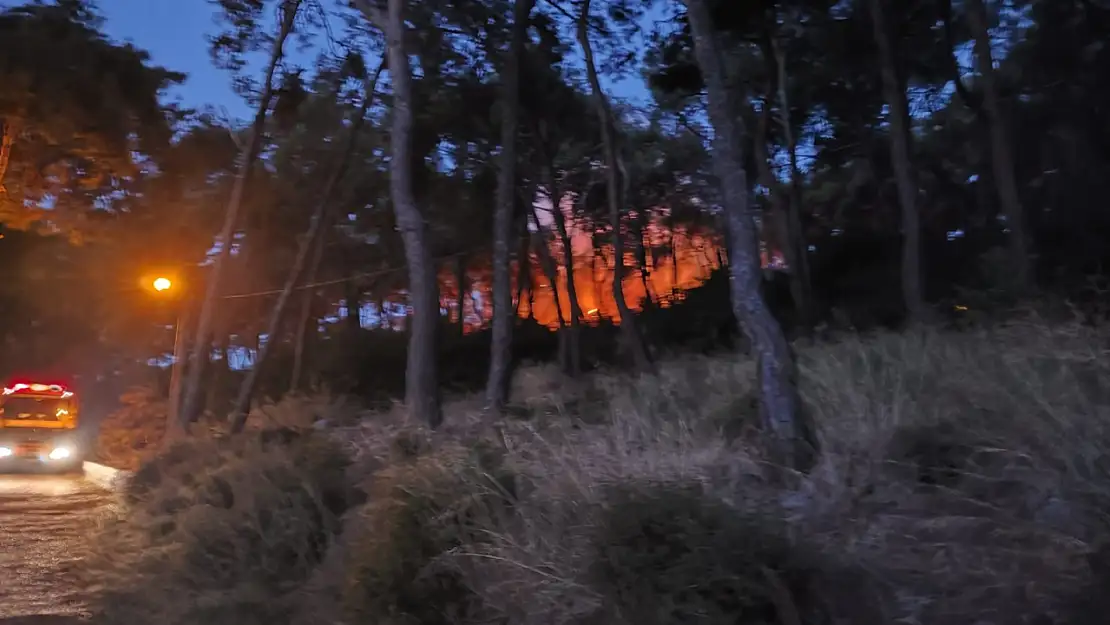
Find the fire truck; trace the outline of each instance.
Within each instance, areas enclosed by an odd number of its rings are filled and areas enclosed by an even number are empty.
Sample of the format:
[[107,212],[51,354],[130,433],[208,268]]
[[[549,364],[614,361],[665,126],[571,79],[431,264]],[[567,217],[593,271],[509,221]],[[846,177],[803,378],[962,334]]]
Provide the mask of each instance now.
[[0,471],[11,471],[23,469],[43,469],[60,472],[79,471],[82,461],[79,453],[77,432],[78,418],[78,403],[74,392],[62,385],[33,382],[19,382],[6,385],[0,395]]

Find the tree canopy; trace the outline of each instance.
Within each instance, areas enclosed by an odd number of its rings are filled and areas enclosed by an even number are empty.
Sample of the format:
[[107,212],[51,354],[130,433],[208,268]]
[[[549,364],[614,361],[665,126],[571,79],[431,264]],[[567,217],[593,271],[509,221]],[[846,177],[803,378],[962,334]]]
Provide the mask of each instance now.
[[4,86],[0,106],[0,219],[9,227],[26,228],[35,225],[72,233],[85,229],[98,210],[111,211],[105,196],[123,192],[143,167],[143,159],[153,157],[168,146],[172,133],[173,113],[160,101],[165,89],[183,80],[184,76],[152,64],[147,53],[132,46],[111,42],[99,31],[99,17],[82,2],[71,1],[52,4],[36,3],[5,9],[0,15],[0,81]]
[[[220,29],[209,40],[214,59],[258,113],[250,126],[164,105],[163,91],[184,77],[155,65],[144,51],[108,40],[89,5],[72,0],[16,6],[0,12],[0,122],[3,133],[0,255],[23,259],[4,286],[5,327],[34,327],[89,358],[108,349],[130,363],[164,356],[180,312],[198,359],[189,364],[209,392],[201,407],[225,413],[244,370],[257,369],[259,393],[274,394],[316,383],[376,400],[427,396],[428,386],[467,390],[488,382],[492,408],[503,406],[501,380],[508,361],[555,358],[570,375],[608,362],[648,370],[660,350],[747,346],[789,390],[788,340],[829,328],[929,323],[1046,294],[1088,304],[1100,301],[1110,223],[1100,205],[1110,178],[1110,133],[1103,119],[1110,93],[1106,41],[1110,11],[1082,0],[663,1],[483,0],[470,3],[268,1],[215,3]],[[141,290],[142,279],[158,270],[175,274],[189,290],[170,305]],[[12,370],[31,339],[11,330],[3,367]],[[649,98],[625,98],[617,83],[643,76]],[[80,251],[53,235],[97,235]],[[53,306],[52,293],[65,289],[67,306]],[[269,57],[267,74],[246,58]],[[210,319],[197,333],[196,315],[205,309]],[[314,60],[299,67],[293,48]]]

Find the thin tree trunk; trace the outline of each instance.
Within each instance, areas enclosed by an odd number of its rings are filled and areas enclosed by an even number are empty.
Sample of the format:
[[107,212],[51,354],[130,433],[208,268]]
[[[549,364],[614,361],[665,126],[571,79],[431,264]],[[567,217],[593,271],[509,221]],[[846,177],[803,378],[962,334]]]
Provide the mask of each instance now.
[[534,277],[532,262],[530,254],[530,245],[526,237],[523,249],[523,253],[527,256],[528,260],[525,266],[526,272],[525,276],[527,279],[527,288],[526,292],[528,300],[528,319],[533,322],[536,322],[535,310],[536,294],[536,285]]
[[501,150],[497,185],[493,245],[493,315],[490,366],[486,389],[485,410],[500,413],[508,399],[511,371],[513,317],[510,266],[510,241],[512,237],[513,215],[516,204],[516,149],[520,104],[520,58],[524,51],[529,19],[536,0],[515,0],[511,39],[504,65],[501,129]]
[[647,220],[646,213],[638,210],[635,222],[636,226],[633,228],[636,242],[634,252],[636,257],[640,279],[645,292],[645,305],[653,305],[655,302],[650,284],[650,270],[647,258],[647,246],[644,240],[647,235],[647,230],[646,226]]
[[[264,128],[270,104],[274,93],[273,78],[277,67],[283,55],[284,43],[293,30],[301,0],[284,0],[282,7],[282,20],[271,51],[261,95],[251,130],[247,148],[243,153],[227,205],[224,223],[219,236],[221,248],[213,264],[199,315],[197,328],[193,343],[193,361],[199,363],[207,350],[211,349],[210,336],[213,316],[224,270],[230,256],[235,228],[238,222],[247,180],[254,163],[261,151]],[[199,414],[199,403],[201,396],[201,367],[195,366],[190,369],[185,388],[178,422],[167,431],[168,436],[186,434],[190,425]]]
[[599,319],[601,316],[601,309],[603,298],[603,288],[599,285],[598,274],[598,267],[599,261],[604,261],[603,252],[597,247],[596,234],[591,237],[591,259],[590,263],[591,275],[591,284],[596,305],[595,309],[598,313]]
[[460,253],[455,260],[456,302],[458,330],[459,337],[465,335],[466,326],[465,319],[465,303],[467,299],[466,295],[469,289],[467,274],[467,260],[465,254]]
[[541,268],[550,285],[561,333],[567,324],[559,297],[558,282],[558,272],[556,263],[551,253],[546,233],[540,223],[537,210],[533,204],[529,209],[531,217],[537,228],[531,237],[532,247],[536,250],[540,263]]
[[219,342],[216,349],[220,357],[220,364],[214,377],[218,388],[222,390],[231,376],[230,355],[230,349],[232,342],[232,334],[225,328],[220,334]]
[[358,284],[354,278],[349,278],[344,281],[344,294],[347,329],[352,341],[358,336],[362,329],[362,293]]
[[540,224],[537,210],[533,204],[529,209],[531,217],[536,226],[536,231],[531,235],[532,246],[536,251],[539,259],[541,268],[550,286],[557,317],[558,327],[558,351],[557,360],[562,370],[567,370],[570,364],[571,352],[571,345],[568,333],[568,323],[559,297],[557,264],[551,253],[546,232]]
[[671,292],[672,300],[676,296],[679,290],[679,264],[674,225],[673,220],[668,229],[670,237],[670,249],[672,269],[672,279]]
[[[368,111],[374,99],[377,80],[385,65],[384,59],[372,81],[367,81],[363,103],[352,121],[345,144],[317,202],[310,220],[310,224],[299,245],[297,253],[282,290],[270,314],[266,330],[267,342],[259,347],[255,362],[246,375],[241,385],[231,416],[231,434],[239,433],[245,427],[253,394],[270,352],[279,341],[278,336],[289,299],[306,266],[310,251],[315,246],[317,238],[322,236],[322,227],[326,217],[327,210],[348,167]],[[353,314],[358,315],[357,306]],[[349,315],[353,312],[348,308]]]
[[812,295],[808,251],[805,239],[805,230],[802,215],[802,200],[801,173],[798,166],[797,151],[797,144],[790,116],[791,111],[788,90],[785,52],[781,50],[773,38],[769,47],[774,58],[777,80],[777,93],[780,112],[780,121],[788,149],[790,172],[786,221],[788,250],[792,282],[799,298],[796,302],[799,314],[799,324],[801,328],[808,329],[812,322]]
[[986,7],[983,0],[968,0],[967,13],[975,40],[974,48],[981,78],[983,97],[983,108],[987,117],[990,136],[991,161],[998,195],[1009,230],[1008,247],[1014,283],[1023,292],[1030,286],[1030,273],[1025,230],[1025,219],[1015,176],[1015,170],[1010,151],[1010,144],[998,94]]
[[0,194],[6,193],[6,189],[3,182],[9,167],[11,154],[17,132],[16,125],[4,118],[0,118]]
[[589,20],[591,0],[585,0],[582,5],[577,26],[577,36],[584,55],[588,78],[600,124],[606,167],[607,194],[614,260],[612,293],[618,310],[621,337],[632,357],[636,369],[640,372],[651,372],[654,368],[649,352],[639,332],[637,321],[626,301],[623,290],[623,281],[625,273],[624,256],[624,243],[622,227],[622,210],[625,199],[623,188],[629,180],[618,155],[616,129],[608,101],[601,87],[589,35]]
[[917,200],[918,188],[911,160],[911,147],[910,122],[906,92],[897,72],[895,48],[886,12],[886,0],[870,0],[870,5],[873,30],[879,53],[879,63],[884,95],[890,110],[891,136],[890,140],[891,160],[895,175],[901,209],[901,225],[903,237],[902,260],[902,287],[905,306],[911,323],[924,321],[928,316],[922,285],[921,244],[920,219]]
[[[534,290],[531,277],[530,236],[525,222],[524,229],[519,241],[519,246],[517,268],[517,277],[515,301],[515,315],[520,318],[526,291],[530,304],[532,303]],[[530,305],[527,319],[534,319],[534,311]]]
[[[300,388],[304,365],[304,356],[309,322],[313,321],[313,332],[316,332],[316,320],[311,318],[312,306],[315,294],[313,288],[304,288],[302,296],[301,309],[297,325],[294,349],[294,355],[289,388],[290,392],[297,392]],[[327,240],[327,236],[319,236],[315,242],[312,258],[305,282],[310,284],[316,280]]]
[[226,318],[221,325],[226,326],[215,331],[219,338],[213,354],[219,359],[211,362],[204,402],[204,407],[211,410],[220,405],[221,401],[226,400],[225,388],[231,376],[231,371],[229,361],[229,352],[231,344],[231,333],[226,330],[227,323]]
[[[985,112],[982,100],[977,94],[968,89],[963,80],[962,73],[957,54],[958,43],[955,34],[952,0],[943,0],[939,5],[943,25],[945,46],[952,52],[948,55],[948,68],[958,96],[975,115],[975,128],[976,134],[974,142],[980,145],[980,149],[984,154],[988,154],[984,161],[989,158],[990,140],[990,122]],[[994,177],[981,170],[975,191],[977,211],[969,215],[973,223],[981,227],[986,223],[986,214],[990,206],[989,195],[984,193],[986,179]],[[978,160],[978,154],[974,160]]]
[[413,309],[406,367],[406,403],[416,418],[435,428],[442,423],[437,364],[437,335],[440,315],[437,278],[430,250],[426,223],[415,198],[412,163],[413,137],[413,101],[412,76],[405,35],[404,0],[388,0],[388,8],[385,13],[370,0],[354,0],[357,6],[386,36],[392,90],[392,128],[390,140],[390,191],[396,219],[402,237],[409,277],[408,285]]
[[795,234],[791,227],[790,206],[791,200],[771,168],[771,159],[767,146],[767,139],[769,120],[771,116],[771,88],[763,102],[763,109],[757,118],[755,135],[752,142],[757,173],[760,183],[768,189],[780,242],[790,269],[790,291],[799,320],[807,319],[807,309],[809,305],[808,288],[806,281],[796,268],[805,261],[798,258],[800,251],[794,240]]
[[[186,335],[191,319],[191,308],[187,302],[183,302],[175,326],[175,336],[169,395],[168,424],[181,423],[178,416],[181,405],[182,380],[185,372],[188,349]],[[165,444],[170,443],[170,438],[166,436]]]
[[795,368],[790,348],[781,329],[762,296],[758,243],[754,223],[748,211],[747,184],[742,151],[743,124],[734,113],[739,109],[725,78],[724,60],[714,33],[714,26],[706,0],[685,0],[694,41],[695,55],[707,87],[709,116],[714,129],[713,161],[722,189],[728,222],[730,288],[733,312],[757,353],[762,417],[766,428],[774,438],[776,459],[799,469],[808,468],[812,463],[815,444],[805,423],[795,381]]
[[[566,287],[570,306],[569,317],[570,326],[567,338],[567,359],[565,372],[572,377],[579,377],[582,371],[581,352],[581,328],[582,312],[577,292],[573,242],[569,234],[565,216],[562,211],[562,191],[559,186],[553,156],[548,153],[545,167],[548,179],[548,189],[552,206],[553,219],[563,251],[563,262],[566,279]],[[546,136],[543,141],[547,146]]]

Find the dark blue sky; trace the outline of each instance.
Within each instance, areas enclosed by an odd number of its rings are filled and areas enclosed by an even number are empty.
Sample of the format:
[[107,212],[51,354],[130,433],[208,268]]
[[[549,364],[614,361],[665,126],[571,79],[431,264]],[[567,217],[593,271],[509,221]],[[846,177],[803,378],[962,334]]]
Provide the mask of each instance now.
[[206,37],[215,31],[212,7],[206,0],[100,0],[98,4],[106,19],[106,29],[109,36],[119,41],[129,41],[151,53],[154,62],[173,70],[188,74],[188,82],[173,95],[191,106],[210,104],[227,107],[231,114],[240,117],[247,117],[247,108],[232,90],[229,75],[211,65]]
[[[216,26],[213,20],[213,6],[206,0],[99,0],[98,4],[106,20],[106,33],[115,40],[128,41],[149,52],[155,62],[167,68],[189,74],[186,84],[171,94],[171,98],[181,100],[186,106],[202,106],[208,104],[226,108],[230,115],[243,119],[249,117],[249,109],[232,90],[229,74],[212,66],[206,36],[215,32]],[[648,96],[642,80],[634,77],[606,85],[616,97],[643,100]],[[309,57],[293,61],[303,63],[310,61]]]

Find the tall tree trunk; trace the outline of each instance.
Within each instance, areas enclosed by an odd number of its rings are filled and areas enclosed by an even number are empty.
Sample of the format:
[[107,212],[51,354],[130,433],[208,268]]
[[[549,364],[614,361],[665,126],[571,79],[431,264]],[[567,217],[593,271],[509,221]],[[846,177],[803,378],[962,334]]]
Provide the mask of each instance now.
[[625,275],[624,242],[622,226],[622,211],[625,200],[624,189],[628,181],[618,152],[615,122],[606,96],[601,87],[589,35],[589,21],[591,0],[585,0],[582,5],[577,24],[577,36],[584,55],[588,78],[596,111],[600,122],[606,169],[606,185],[614,258],[612,294],[618,310],[621,336],[637,370],[641,372],[651,372],[654,368],[650,354],[639,331],[637,320],[628,305],[623,290],[623,280]]
[[402,237],[409,277],[408,285],[413,309],[406,367],[406,402],[413,415],[433,427],[438,427],[442,421],[437,365],[437,336],[440,313],[437,276],[431,255],[426,223],[415,198],[413,174],[413,101],[412,76],[405,34],[404,0],[388,0],[388,8],[385,13],[370,0],[355,0],[356,5],[386,36],[392,89],[392,125],[390,141],[390,192],[396,220]]
[[998,93],[986,7],[983,0],[968,0],[967,11],[970,25],[975,39],[974,48],[981,77],[984,111],[988,120],[991,160],[998,195],[1009,230],[1008,247],[1014,283],[1023,292],[1030,286],[1030,265],[1026,241],[1024,212],[1020,199],[1010,149],[1010,143]]
[[[305,269],[311,251],[316,245],[317,239],[323,235],[322,228],[327,215],[327,211],[350,162],[368,111],[374,99],[377,80],[385,65],[384,61],[372,80],[367,80],[363,103],[352,121],[345,144],[313,210],[308,229],[302,236],[294,261],[281,292],[270,313],[266,331],[267,341],[259,347],[254,364],[247,373],[241,385],[231,416],[231,434],[239,433],[245,427],[253,395],[263,368],[274,345],[280,342],[278,338],[283,318],[294,289]],[[359,312],[356,305],[353,314],[357,316]],[[348,315],[353,313],[348,302]]]
[[[193,341],[193,361],[198,363],[211,348],[210,336],[213,316],[224,270],[230,256],[235,228],[238,223],[246,184],[251,170],[261,150],[265,123],[269,107],[274,94],[273,78],[277,67],[283,55],[284,43],[293,30],[301,0],[284,0],[282,4],[282,19],[277,35],[274,40],[260,97],[247,146],[242,154],[225,213],[225,220],[219,236],[221,248],[212,266]],[[189,425],[198,415],[201,396],[201,367],[195,366],[190,369],[185,387],[178,423],[171,425],[167,432],[167,436],[177,436],[188,432]]]
[[901,209],[901,225],[903,237],[902,260],[902,286],[904,302],[911,323],[924,321],[928,316],[922,285],[920,217],[918,207],[918,187],[911,160],[911,146],[910,121],[906,91],[898,74],[895,47],[886,11],[886,0],[869,0],[874,35],[879,53],[879,63],[884,95],[890,110],[891,135],[890,140],[891,160],[895,175]]
[[734,97],[725,77],[724,60],[714,32],[714,26],[706,0],[684,0],[693,37],[696,58],[707,87],[709,116],[714,129],[713,163],[722,188],[728,222],[729,268],[732,309],[757,354],[763,423],[773,437],[776,460],[802,470],[812,465],[815,444],[803,416],[795,379],[795,368],[790,348],[781,329],[762,296],[759,251],[755,225],[748,211],[747,184],[742,151],[743,124],[735,114],[740,103],[731,101]]
[[508,400],[511,370],[513,315],[510,267],[510,242],[512,238],[514,210],[516,203],[516,154],[520,101],[520,58],[523,54],[530,16],[536,0],[515,0],[511,39],[504,65],[501,123],[501,150],[497,185],[493,243],[493,312],[490,366],[486,388],[485,407],[487,411],[500,412]]

